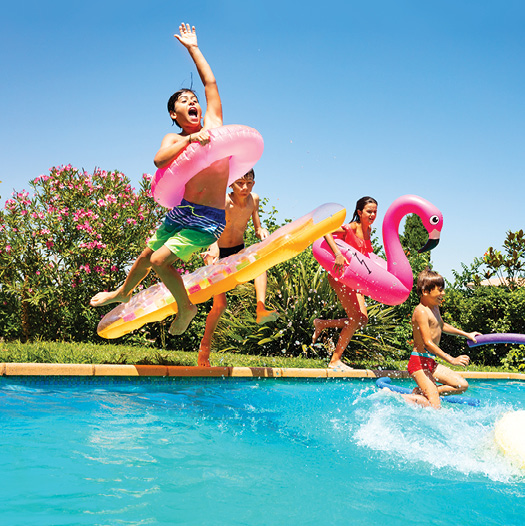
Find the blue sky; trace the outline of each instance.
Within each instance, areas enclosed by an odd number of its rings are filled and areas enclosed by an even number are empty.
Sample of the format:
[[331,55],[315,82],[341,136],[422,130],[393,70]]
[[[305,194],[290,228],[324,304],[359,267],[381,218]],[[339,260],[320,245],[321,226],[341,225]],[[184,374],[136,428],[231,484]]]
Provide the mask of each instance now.
[[491,246],[500,248],[507,232],[525,227],[523,206],[525,191],[525,107],[524,100],[525,4],[521,1],[465,0],[348,0],[320,2],[213,0],[196,2],[115,0],[80,2],[22,0],[4,5],[0,19],[1,55],[0,195],[2,203],[13,190],[28,189],[28,181],[55,165],[68,164],[91,171],[94,167],[125,172],[136,185],[144,172],[154,173],[153,158],[164,135],[173,130],[165,105],[171,93],[193,81],[200,96],[204,94],[188,53],[173,37],[181,20],[196,25],[200,46],[216,75],[223,103],[225,124],[245,124],[259,129],[265,140],[265,151],[256,168],[256,191],[278,209],[282,218],[297,218],[324,202],[340,202],[352,212],[357,198],[370,194],[379,201],[378,227],[389,204],[401,194],[414,193],[429,199],[443,212],[445,224],[439,246],[433,252],[434,267],[447,277]]

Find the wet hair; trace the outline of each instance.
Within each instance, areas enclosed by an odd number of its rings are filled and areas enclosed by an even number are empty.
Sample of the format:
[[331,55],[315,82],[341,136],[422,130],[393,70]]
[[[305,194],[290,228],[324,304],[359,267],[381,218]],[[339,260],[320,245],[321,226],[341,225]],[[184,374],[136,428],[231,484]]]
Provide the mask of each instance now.
[[371,203],[374,204],[378,205],[377,201],[373,198],[369,196],[364,196],[357,201],[356,206],[351,222],[355,222],[360,223],[360,218],[358,212],[359,211],[363,211],[366,205]]
[[440,274],[434,271],[428,267],[418,275],[416,288],[418,296],[421,297],[424,292],[430,292],[436,287],[443,290],[445,286],[444,279]]
[[255,174],[253,168],[252,168],[242,176],[235,181],[230,185],[231,188],[235,182],[242,180],[249,181],[253,181],[254,183],[255,178]]
[[245,174],[240,178],[243,179],[250,179],[254,181],[255,179],[255,174],[253,168],[252,168]]
[[[184,89],[179,90],[172,95],[169,99],[167,104],[167,108],[170,115],[171,117],[171,112],[175,112],[175,104],[180,97],[185,93],[191,93],[198,99],[197,95],[193,90],[188,88],[184,88]],[[180,127],[181,127],[179,123],[175,120],[177,119],[172,118],[173,123]]]

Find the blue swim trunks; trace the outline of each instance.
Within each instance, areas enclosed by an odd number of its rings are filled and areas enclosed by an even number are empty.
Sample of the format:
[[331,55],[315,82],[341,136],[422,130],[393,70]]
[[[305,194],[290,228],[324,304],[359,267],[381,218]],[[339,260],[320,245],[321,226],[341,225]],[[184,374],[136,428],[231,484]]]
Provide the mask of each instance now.
[[219,239],[225,227],[225,210],[218,209],[206,206],[191,203],[183,199],[180,205],[175,207],[167,213],[162,224],[148,243],[148,247],[155,251],[165,245],[171,252],[184,261],[188,261],[193,253],[206,248]]

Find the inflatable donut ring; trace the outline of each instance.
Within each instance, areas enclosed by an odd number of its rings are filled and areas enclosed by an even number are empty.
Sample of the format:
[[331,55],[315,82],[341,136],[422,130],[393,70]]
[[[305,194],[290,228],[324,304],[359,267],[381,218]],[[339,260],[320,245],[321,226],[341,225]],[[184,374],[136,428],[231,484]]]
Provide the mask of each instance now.
[[264,148],[264,143],[262,137],[257,130],[246,126],[238,125],[228,125],[208,130],[211,142],[203,146],[197,142],[189,144],[169,166],[158,169],[152,181],[152,191],[155,201],[164,207],[171,208],[180,204],[183,197],[186,183],[194,176],[215,162],[226,157],[230,157],[230,164],[228,186],[240,178],[254,166],[261,156]]

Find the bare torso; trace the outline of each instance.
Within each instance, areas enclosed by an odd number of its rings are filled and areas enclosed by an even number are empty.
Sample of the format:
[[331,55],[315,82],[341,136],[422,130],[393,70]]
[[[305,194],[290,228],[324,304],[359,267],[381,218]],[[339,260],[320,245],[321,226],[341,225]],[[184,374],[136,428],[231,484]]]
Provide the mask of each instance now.
[[225,158],[215,162],[208,167],[197,174],[188,181],[185,187],[184,198],[189,202],[220,209],[225,209],[225,201],[229,175],[229,158]]
[[220,248],[228,248],[237,246],[244,243],[244,235],[247,225],[255,210],[255,200],[251,192],[245,199],[236,199],[234,203],[235,198],[232,193],[226,196],[226,205],[225,209],[226,215],[226,224],[225,229],[221,235],[218,243]]
[[421,332],[418,327],[418,323],[416,320],[416,314],[418,310],[425,315],[428,320],[431,338],[435,345],[439,346],[443,325],[443,321],[438,307],[433,308],[419,304],[414,311],[412,318],[412,323],[414,338],[414,351],[419,352],[429,352],[429,349],[425,349],[425,346]]

